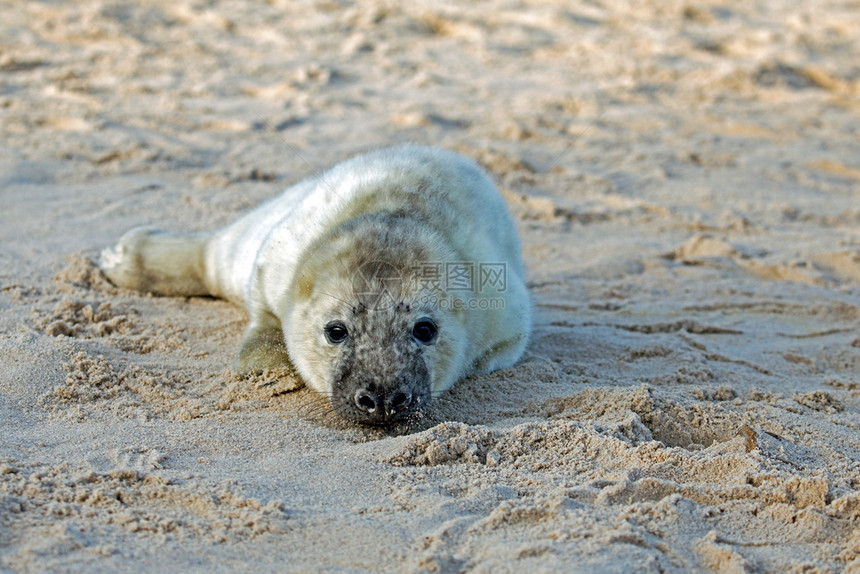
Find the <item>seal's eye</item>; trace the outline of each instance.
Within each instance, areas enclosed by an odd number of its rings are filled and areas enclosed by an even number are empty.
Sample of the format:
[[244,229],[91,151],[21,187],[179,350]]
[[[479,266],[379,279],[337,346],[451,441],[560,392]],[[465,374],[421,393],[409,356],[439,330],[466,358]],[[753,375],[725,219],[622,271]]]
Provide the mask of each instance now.
[[332,344],[338,344],[344,341],[348,336],[348,332],[346,327],[342,321],[331,321],[325,326],[324,330],[327,341]]
[[412,334],[415,339],[424,344],[430,344],[434,340],[437,333],[437,326],[430,318],[423,318],[417,321],[413,327]]

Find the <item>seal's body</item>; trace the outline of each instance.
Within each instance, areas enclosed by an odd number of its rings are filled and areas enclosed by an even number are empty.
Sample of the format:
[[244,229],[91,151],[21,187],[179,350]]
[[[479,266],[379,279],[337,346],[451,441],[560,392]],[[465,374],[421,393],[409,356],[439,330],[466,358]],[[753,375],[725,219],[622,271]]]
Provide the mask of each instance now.
[[237,361],[240,373],[293,365],[308,386],[327,396],[338,415],[359,423],[385,424],[406,418],[427,405],[432,394],[445,390],[464,376],[510,366],[521,356],[530,334],[531,310],[515,225],[499,194],[481,169],[461,155],[435,148],[404,144],[358,156],[297,184],[220,231],[209,234],[177,235],[142,227],[127,233],[115,248],[104,251],[99,264],[111,281],[120,286],[167,295],[215,295],[245,307],[251,317]]

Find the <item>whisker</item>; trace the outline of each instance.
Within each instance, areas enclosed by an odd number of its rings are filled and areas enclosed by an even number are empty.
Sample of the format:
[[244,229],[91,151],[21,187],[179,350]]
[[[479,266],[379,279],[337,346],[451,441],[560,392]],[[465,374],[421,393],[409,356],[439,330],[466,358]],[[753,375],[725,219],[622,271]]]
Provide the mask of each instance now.
[[446,390],[434,393],[431,393],[431,404],[435,402],[443,403],[451,403],[456,402],[456,398],[450,395],[452,394]]
[[352,304],[347,301],[340,298],[327,292],[321,291],[320,292],[320,293],[329,297],[335,300],[348,307],[352,307]]

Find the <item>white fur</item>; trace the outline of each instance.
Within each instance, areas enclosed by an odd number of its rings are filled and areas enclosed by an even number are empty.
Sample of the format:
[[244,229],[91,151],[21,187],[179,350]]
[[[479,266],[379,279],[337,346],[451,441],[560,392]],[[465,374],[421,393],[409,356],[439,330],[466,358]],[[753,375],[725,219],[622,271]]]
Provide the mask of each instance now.
[[[337,306],[318,295],[305,299],[297,295],[297,283],[314,260],[315,250],[330,249],[325,239],[349,221],[363,215],[400,210],[413,213],[421,223],[416,231],[416,246],[428,241],[437,256],[478,263],[506,263],[507,290],[490,294],[505,301],[503,310],[469,310],[455,314],[458,327],[447,330],[456,340],[439,360],[434,371],[433,392],[450,387],[459,377],[509,366],[521,356],[530,333],[531,311],[517,232],[503,201],[485,174],[472,161],[447,150],[414,145],[404,145],[372,152],[343,162],[326,172],[296,184],[218,232],[209,235],[179,236],[144,230],[132,230],[114,249],[105,251],[100,264],[110,279],[122,286],[151,290],[165,294],[198,294],[201,290],[230,300],[247,308],[251,321],[242,351],[250,356],[245,367],[267,367],[286,359],[282,351],[270,351],[275,339],[271,329],[282,330],[288,357],[307,384],[321,392],[329,392],[327,356],[320,321]],[[340,301],[350,299],[346,278],[320,278],[335,294]],[[332,260],[331,267],[350,256],[348,236],[346,246]],[[186,240],[188,251],[183,255],[175,247]]]

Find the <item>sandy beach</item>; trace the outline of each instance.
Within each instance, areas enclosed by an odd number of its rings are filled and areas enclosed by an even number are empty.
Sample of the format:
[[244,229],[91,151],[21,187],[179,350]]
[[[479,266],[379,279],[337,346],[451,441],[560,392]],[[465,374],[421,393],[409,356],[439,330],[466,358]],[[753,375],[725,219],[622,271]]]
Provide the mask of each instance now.
[[[860,573],[860,1],[622,1],[342,2],[334,0],[65,2],[11,0],[3,3],[0,36],[0,572],[833,572]],[[238,378],[232,368],[247,319],[245,311],[218,299],[157,297],[111,286],[95,265],[99,252],[136,225],[198,231],[216,229],[290,185],[364,150],[409,141],[454,149],[484,166],[506,199],[520,232],[535,316],[532,340],[521,362],[508,369],[465,379],[435,402],[419,425],[404,434],[347,425],[319,409],[318,397],[292,376]]]

